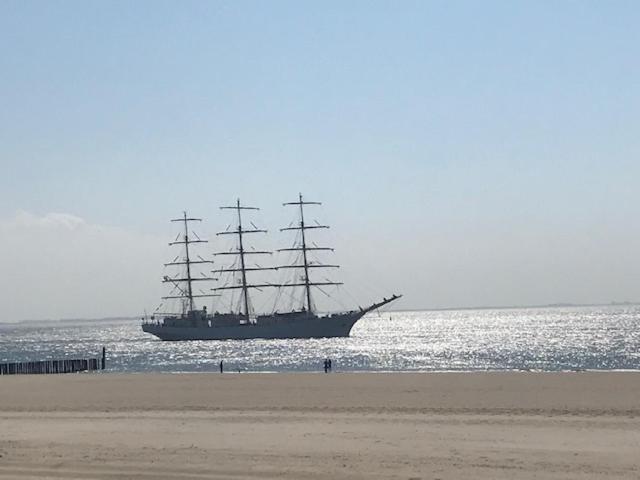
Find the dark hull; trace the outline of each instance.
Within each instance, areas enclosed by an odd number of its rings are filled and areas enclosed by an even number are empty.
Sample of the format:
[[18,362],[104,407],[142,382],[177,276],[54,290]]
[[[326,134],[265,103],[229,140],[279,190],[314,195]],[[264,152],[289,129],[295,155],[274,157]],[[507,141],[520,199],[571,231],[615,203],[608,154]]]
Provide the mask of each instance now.
[[348,337],[355,324],[367,311],[357,311],[323,317],[319,317],[312,315],[290,319],[277,318],[277,322],[252,323],[227,326],[166,326],[162,324],[148,323],[142,325],[143,331],[154,335],[163,340],[171,341],[188,340],[230,340],[263,339],[321,338],[340,337]]

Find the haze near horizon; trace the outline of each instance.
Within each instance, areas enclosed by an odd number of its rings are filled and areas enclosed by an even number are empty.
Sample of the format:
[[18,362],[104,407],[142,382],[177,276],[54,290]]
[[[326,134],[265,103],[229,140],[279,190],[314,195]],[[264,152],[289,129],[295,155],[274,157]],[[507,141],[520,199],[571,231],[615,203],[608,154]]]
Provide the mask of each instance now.
[[251,219],[270,233],[256,241],[269,248],[285,246],[287,239],[277,231],[294,217],[280,206],[300,193],[324,204],[310,215],[333,228],[320,239],[336,247],[334,262],[343,266],[333,276],[346,284],[333,308],[365,304],[396,292],[404,294],[396,309],[640,300],[640,192],[640,85],[639,44],[640,5],[636,2],[326,2],[319,4],[292,2],[111,2],[107,3],[7,1],[0,4],[0,165],[0,229],[2,322],[30,319],[130,316],[155,307],[162,293],[162,264],[174,258],[167,245],[178,231],[167,221],[185,210],[205,220],[198,232],[211,239],[210,252],[223,246],[215,232],[226,229],[230,218],[217,208],[238,199],[263,209]]

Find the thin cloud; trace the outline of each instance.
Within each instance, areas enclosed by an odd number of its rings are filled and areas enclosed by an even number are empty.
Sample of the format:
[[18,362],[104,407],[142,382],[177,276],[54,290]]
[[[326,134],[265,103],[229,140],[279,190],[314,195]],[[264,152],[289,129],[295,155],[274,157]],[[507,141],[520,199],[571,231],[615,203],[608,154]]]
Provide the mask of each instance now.
[[96,224],[70,213],[49,213],[41,215],[19,210],[11,218],[0,220],[0,249],[3,253],[0,262],[0,269],[11,274],[0,277],[0,302],[3,306],[0,323],[30,319],[43,319],[115,316],[136,314],[153,305],[160,293],[159,282],[166,241],[151,235],[115,227]]
[[0,221],[0,227],[6,230],[32,228],[54,228],[58,227],[73,230],[81,227],[87,225],[85,220],[75,215],[67,213],[58,213],[54,212],[41,216],[25,211],[21,210],[16,213],[14,217],[10,219]]

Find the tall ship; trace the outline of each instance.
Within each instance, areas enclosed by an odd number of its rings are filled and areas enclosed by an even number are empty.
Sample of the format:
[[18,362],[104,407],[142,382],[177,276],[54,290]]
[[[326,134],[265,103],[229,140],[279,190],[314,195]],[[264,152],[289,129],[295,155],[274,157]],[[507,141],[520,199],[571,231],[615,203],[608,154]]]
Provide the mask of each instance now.
[[[318,280],[310,273],[319,269],[338,268],[338,265],[325,264],[311,258],[315,252],[334,251],[331,247],[319,246],[309,239],[310,230],[330,228],[317,222],[305,223],[305,206],[320,205],[320,202],[305,201],[300,193],[297,200],[282,205],[298,209],[298,221],[279,230],[296,232],[296,239],[291,247],[276,250],[292,254],[293,261],[282,265],[266,266],[250,262],[250,258],[272,255],[271,251],[256,249],[248,245],[247,239],[253,234],[268,233],[250,221],[247,228],[242,215],[260,209],[242,204],[239,199],[231,206],[219,207],[224,210],[234,210],[235,223],[217,236],[235,236],[236,242],[229,251],[215,252],[214,256],[232,259],[228,265],[211,270],[212,277],[197,269],[215,263],[194,252],[198,244],[207,243],[190,228],[190,224],[202,219],[189,217],[185,211],[182,217],[171,221],[183,223],[183,232],[169,245],[182,247],[182,253],[164,266],[178,269],[178,274],[163,276],[163,282],[169,284],[171,291],[151,317],[144,317],[142,330],[167,341],[188,340],[268,339],[347,337],[358,320],[368,313],[384,306],[401,297],[395,294],[369,306],[341,312],[322,314],[317,311],[313,298],[314,290],[326,294],[323,288],[343,285],[328,279]],[[276,305],[281,295],[287,295],[294,303],[291,309],[280,312],[275,307],[271,313],[259,314],[253,309],[251,292],[268,290],[276,289]],[[251,277],[257,272],[294,272],[290,279],[280,282],[252,281]],[[208,311],[206,305],[198,309],[197,304],[202,298],[230,296],[229,302],[222,311]],[[160,312],[167,300],[178,304],[178,312]],[[203,291],[197,284],[216,281],[215,287]],[[301,293],[298,298],[285,292],[296,291]]]

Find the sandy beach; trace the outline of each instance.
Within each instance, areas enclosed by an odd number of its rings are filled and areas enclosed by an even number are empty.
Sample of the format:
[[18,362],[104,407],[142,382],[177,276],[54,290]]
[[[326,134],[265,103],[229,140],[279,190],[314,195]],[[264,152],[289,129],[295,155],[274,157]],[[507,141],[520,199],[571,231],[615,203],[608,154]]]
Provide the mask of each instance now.
[[452,479],[640,479],[640,373],[451,373],[413,374],[92,374],[0,377],[0,478],[35,479],[49,478],[98,479],[131,478],[144,479],[255,478]]

